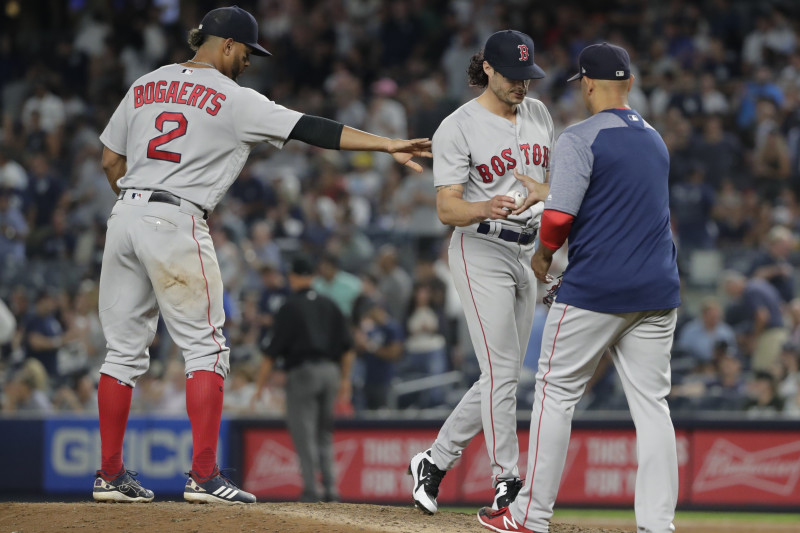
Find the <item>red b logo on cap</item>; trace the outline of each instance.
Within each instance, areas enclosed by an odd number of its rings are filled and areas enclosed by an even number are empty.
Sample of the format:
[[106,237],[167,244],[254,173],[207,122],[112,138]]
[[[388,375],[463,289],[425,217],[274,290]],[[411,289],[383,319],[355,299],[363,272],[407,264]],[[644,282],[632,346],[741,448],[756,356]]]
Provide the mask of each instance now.
[[527,61],[529,58],[529,54],[527,45],[521,44],[518,47],[518,48],[520,52],[520,56],[519,61]]

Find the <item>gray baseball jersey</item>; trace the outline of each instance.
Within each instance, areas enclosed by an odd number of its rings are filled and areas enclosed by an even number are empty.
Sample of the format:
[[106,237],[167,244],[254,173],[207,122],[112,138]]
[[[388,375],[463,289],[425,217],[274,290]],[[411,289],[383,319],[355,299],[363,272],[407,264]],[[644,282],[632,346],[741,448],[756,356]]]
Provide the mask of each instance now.
[[210,211],[214,208],[241,171],[254,144],[266,141],[280,149],[302,114],[279,105],[254,90],[242,87],[215,69],[209,68],[188,68],[175,63],[160,68],[139,78],[131,87],[117,109],[100,138],[104,145],[118,154],[127,156],[127,174],[117,182],[121,189],[142,189],[167,191]]
[[[450,470],[473,437],[483,431],[491,465],[493,486],[518,478],[518,443],[516,435],[516,389],[531,330],[536,300],[536,284],[530,264],[534,248],[533,242],[503,239],[499,226],[518,231],[524,227],[538,227],[542,207],[541,202],[519,216],[506,221],[490,221],[491,231],[487,234],[477,232],[477,225],[455,228],[448,253],[451,273],[464,310],[473,347],[481,369],[480,378],[466,394],[445,422],[431,448],[432,459],[439,469]],[[526,98],[517,108],[516,124],[491,112],[475,100],[468,102],[443,121],[433,138],[435,185],[465,184],[463,199],[472,202],[488,200],[513,190],[525,191],[524,187],[514,176],[514,169],[544,183],[553,141],[553,123],[545,105],[534,99]]]
[[175,63],[158,69],[138,79],[126,94],[100,138],[106,147],[127,158],[127,172],[117,183],[122,191],[109,220],[100,281],[99,313],[109,349],[101,372],[132,386],[149,366],[148,348],[155,334],[159,310],[174,342],[182,349],[187,371],[208,370],[226,376],[229,370],[229,352],[222,331],[224,320],[221,275],[204,213],[214,208],[240,172],[254,143],[265,141],[281,148],[302,114],[276,104],[251,89],[243,88],[213,68],[188,68]]
[[[547,108],[541,101],[526,97],[517,107],[517,121],[514,123],[489,111],[474,99],[466,103],[445,119],[434,134],[433,143],[434,186],[457,184],[465,184],[463,199],[470,202],[485,201],[497,195],[503,195],[513,189],[526,194],[525,187],[514,178],[514,169],[540,182],[545,182],[550,159],[550,151],[554,143],[554,126]],[[511,216],[502,224],[510,226],[526,226],[537,227],[543,208],[542,202],[517,216]]]

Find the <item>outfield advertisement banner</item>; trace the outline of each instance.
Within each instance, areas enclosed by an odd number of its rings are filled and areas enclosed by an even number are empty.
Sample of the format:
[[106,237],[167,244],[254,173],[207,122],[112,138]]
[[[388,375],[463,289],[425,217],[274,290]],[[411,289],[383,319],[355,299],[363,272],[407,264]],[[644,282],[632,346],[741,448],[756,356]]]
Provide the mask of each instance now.
[[725,504],[760,505],[765,506],[783,505],[796,507],[800,501],[800,440],[796,433],[773,431],[716,431],[712,432],[696,432],[694,439],[695,456],[691,490],[693,503],[702,505]]
[[[186,480],[186,474],[191,468],[192,436],[189,421],[185,418],[144,418],[130,417],[127,427],[123,455],[126,468],[139,472],[139,479],[143,485],[157,493],[181,493]],[[96,471],[100,466],[100,440],[98,420],[93,418],[55,418],[44,421],[44,490],[49,493],[90,492]],[[220,463],[225,466],[226,458],[223,444],[227,442],[228,423],[223,419],[218,451]]]
[[[800,499],[800,435],[786,431],[764,432],[677,429],[676,434],[679,465],[679,505],[715,505],[795,507]],[[344,500],[381,503],[409,501],[412,481],[407,471],[409,457],[431,445],[438,431],[430,429],[358,429],[342,428],[335,431],[334,446],[340,493]],[[637,461],[635,432],[631,429],[574,429],[572,434],[558,499],[558,503],[573,505],[633,505]],[[292,441],[284,428],[246,428],[242,429],[244,488],[264,500],[290,500],[298,498],[302,490],[302,483]],[[465,450],[461,459],[443,480],[439,500],[441,504],[486,505],[493,497],[487,453],[483,439],[478,437]],[[519,430],[520,470],[523,475],[527,460],[529,430]]]

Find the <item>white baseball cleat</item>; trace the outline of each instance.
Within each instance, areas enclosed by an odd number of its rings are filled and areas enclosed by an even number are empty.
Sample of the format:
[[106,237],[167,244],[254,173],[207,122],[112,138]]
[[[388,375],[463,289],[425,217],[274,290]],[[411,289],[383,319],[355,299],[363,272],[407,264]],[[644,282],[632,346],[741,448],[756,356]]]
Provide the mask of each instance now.
[[495,488],[495,495],[491,509],[495,511],[509,506],[516,498],[523,485],[523,480],[516,478],[518,479],[501,480]]
[[214,471],[207,479],[199,478],[194,471],[189,472],[187,481],[184,492],[184,498],[187,502],[194,503],[215,503],[238,504],[248,504],[255,503],[256,499],[254,495],[238,488],[233,482],[220,472],[216,467]]
[[410,462],[408,473],[412,476],[414,483],[412,496],[416,506],[420,509],[429,514],[437,513],[438,505],[436,498],[438,496],[440,483],[446,472],[438,468],[432,460],[431,450],[429,449],[415,455]]

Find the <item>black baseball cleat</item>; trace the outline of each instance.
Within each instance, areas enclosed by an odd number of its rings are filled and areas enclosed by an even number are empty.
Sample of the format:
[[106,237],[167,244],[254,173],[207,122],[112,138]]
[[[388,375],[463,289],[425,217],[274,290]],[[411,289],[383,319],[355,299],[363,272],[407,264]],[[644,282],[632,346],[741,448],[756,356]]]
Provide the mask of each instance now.
[[495,488],[495,495],[491,510],[498,510],[509,506],[516,498],[524,484],[522,480],[517,478],[518,479],[512,479],[500,481]]
[[194,503],[215,503],[238,504],[250,504],[256,502],[256,497],[252,494],[240,489],[226,476],[215,466],[214,472],[208,477],[204,478],[199,477],[194,471],[187,472],[188,478],[185,487],[184,494],[184,498],[187,502]]
[[135,503],[146,503],[151,502],[154,498],[154,493],[147,489],[143,488],[136,478],[138,474],[133,471],[127,470],[123,468],[118,475],[109,480],[105,472],[101,470],[96,471],[96,478],[93,488],[93,500],[100,502]]
[[433,514],[437,512],[438,508],[438,503],[436,499],[439,492],[439,486],[446,472],[438,468],[432,460],[431,450],[429,449],[415,455],[410,462],[408,473],[412,476],[414,484],[413,489],[412,496],[416,506],[420,509],[429,514]]

